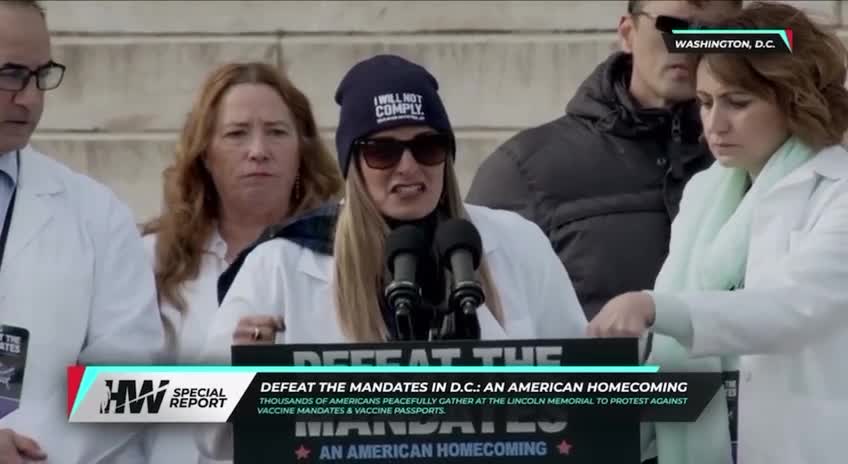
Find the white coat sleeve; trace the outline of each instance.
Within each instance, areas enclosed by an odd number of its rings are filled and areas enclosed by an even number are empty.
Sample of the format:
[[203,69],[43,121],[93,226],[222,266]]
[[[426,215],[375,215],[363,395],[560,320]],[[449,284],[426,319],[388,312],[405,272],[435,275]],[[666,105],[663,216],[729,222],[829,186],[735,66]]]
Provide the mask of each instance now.
[[527,288],[536,289],[528,298],[529,304],[538,312],[537,332],[542,339],[571,338],[585,338],[588,323],[567,270],[552,247],[548,238],[536,224],[528,222],[528,229],[521,240],[529,247],[522,259],[529,261],[527,275],[531,280]]
[[283,294],[281,290],[283,263],[283,257],[280,251],[281,240],[273,240],[259,245],[248,254],[235,277],[210,325],[210,330],[203,348],[202,357],[205,362],[228,366],[231,362],[230,351],[235,328],[242,317],[249,315],[263,315],[282,316]]
[[[107,199],[105,209],[96,213],[100,223],[94,225],[95,254],[94,282],[86,339],[78,358],[79,364],[131,364],[148,365],[158,362],[164,342],[163,329],[159,315],[153,271],[130,209],[110,192],[101,192]],[[75,424],[73,433],[79,433],[80,462],[108,462],[118,464],[135,464],[144,462],[142,442],[146,427],[135,424]]]
[[[202,352],[202,358],[207,364],[226,365],[231,364],[231,350],[233,334],[238,322],[243,316],[261,314],[279,316],[282,312],[282,294],[280,286],[282,266],[281,255],[277,253],[279,242],[271,241],[257,246],[245,259],[212,321],[209,334]],[[233,460],[233,440],[231,424],[205,424],[197,426],[195,436],[200,454],[200,463],[209,463]]]
[[[848,223],[848,192],[843,192],[828,204],[818,222],[801,240],[797,248],[789,252],[774,273],[770,285],[732,291],[699,291],[675,293],[655,292],[657,301],[664,307],[658,310],[654,330],[677,338],[695,356],[765,354],[797,349],[815,340],[848,328]],[[673,320],[691,320],[691,333],[689,337],[672,327],[686,327],[680,323],[669,323]]]
[[153,270],[141,237],[129,208],[115,198],[109,204],[105,233],[96,238],[96,262],[94,270],[94,289],[86,341],[79,356],[79,362],[86,364],[111,363],[134,364],[152,364],[160,360],[164,342],[164,333],[159,313]]

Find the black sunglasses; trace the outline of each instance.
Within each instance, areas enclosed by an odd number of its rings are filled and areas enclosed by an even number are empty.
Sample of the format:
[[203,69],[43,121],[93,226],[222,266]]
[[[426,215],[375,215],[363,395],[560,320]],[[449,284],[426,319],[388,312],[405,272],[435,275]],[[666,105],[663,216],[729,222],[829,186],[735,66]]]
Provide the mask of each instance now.
[[32,78],[35,77],[36,81],[36,86],[39,90],[46,91],[55,89],[61,84],[66,68],[64,65],[51,61],[34,70],[22,65],[11,63],[6,63],[0,67],[0,90],[18,92],[26,88]]
[[700,29],[704,27],[697,22],[672,16],[664,15],[655,15],[645,12],[635,12],[632,16],[646,16],[654,20],[654,25],[657,30],[664,33],[671,34],[673,30],[696,29]]
[[453,151],[451,140],[447,135],[431,133],[419,135],[407,141],[383,137],[359,140],[354,143],[358,152],[368,166],[373,169],[384,170],[398,165],[405,151],[409,150],[417,163],[426,166],[434,166],[444,163],[449,153]]

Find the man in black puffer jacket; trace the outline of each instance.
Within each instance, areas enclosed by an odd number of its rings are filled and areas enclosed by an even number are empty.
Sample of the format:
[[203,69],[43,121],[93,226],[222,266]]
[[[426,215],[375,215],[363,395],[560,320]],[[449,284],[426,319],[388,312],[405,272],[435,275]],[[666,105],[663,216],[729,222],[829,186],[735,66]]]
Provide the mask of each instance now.
[[741,1],[669,1],[647,0],[629,2],[628,13],[620,20],[619,33],[625,52],[614,53],[594,70],[567,105],[565,117],[518,133],[483,162],[473,181],[467,199],[471,203],[515,211],[538,224],[546,232],[569,273],[589,321],[608,300],[624,292],[651,288],[667,253],[671,222],[676,214],[683,187],[693,175],[709,166],[714,159],[700,141],[701,129],[694,93],[694,57],[668,53],[662,38],[663,29],[688,27],[686,21],[708,21],[720,14],[731,13],[741,7]]

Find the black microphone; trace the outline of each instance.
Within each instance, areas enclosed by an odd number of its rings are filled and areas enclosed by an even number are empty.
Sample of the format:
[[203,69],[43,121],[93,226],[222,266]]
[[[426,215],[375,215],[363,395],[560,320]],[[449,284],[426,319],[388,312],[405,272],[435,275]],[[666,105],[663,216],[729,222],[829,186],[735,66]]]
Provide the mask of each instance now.
[[452,286],[449,298],[449,306],[456,317],[455,325],[458,337],[464,339],[480,339],[480,328],[476,313],[477,308],[485,302],[485,296],[482,288],[476,278],[476,271],[479,266],[482,252],[482,240],[475,226],[469,221],[462,219],[451,219],[441,224],[436,233],[435,239],[436,247],[442,263],[452,272]]
[[421,288],[416,282],[416,271],[419,261],[429,250],[430,244],[426,233],[419,228],[411,225],[404,225],[395,229],[387,236],[385,249],[386,265],[392,275],[392,280],[385,290],[386,301],[395,314],[398,337],[401,341],[414,339],[413,313],[421,302]]

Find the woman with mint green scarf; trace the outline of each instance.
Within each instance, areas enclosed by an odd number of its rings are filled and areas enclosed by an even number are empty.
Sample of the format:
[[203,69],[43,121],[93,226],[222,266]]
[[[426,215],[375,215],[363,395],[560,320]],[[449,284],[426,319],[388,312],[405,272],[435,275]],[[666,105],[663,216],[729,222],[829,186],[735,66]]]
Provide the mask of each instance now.
[[733,29],[791,29],[792,53],[746,54],[707,54],[701,58],[696,76],[705,139],[718,162],[692,179],[684,191],[680,212],[673,222],[669,254],[652,291],[627,293],[611,300],[589,324],[590,336],[642,336],[651,330],[654,342],[647,363],[660,365],[663,371],[713,372],[738,370],[738,449],[731,446],[726,396],[722,388],[695,423],[645,423],[643,442],[646,458],[656,456],[659,464],[726,464],[734,461],[743,464],[842,464],[848,461],[848,210],[848,152],[840,145],[848,126],[848,92],[845,88],[848,53],[838,38],[813,23],[804,13],[784,3],[756,3],[717,27]]

